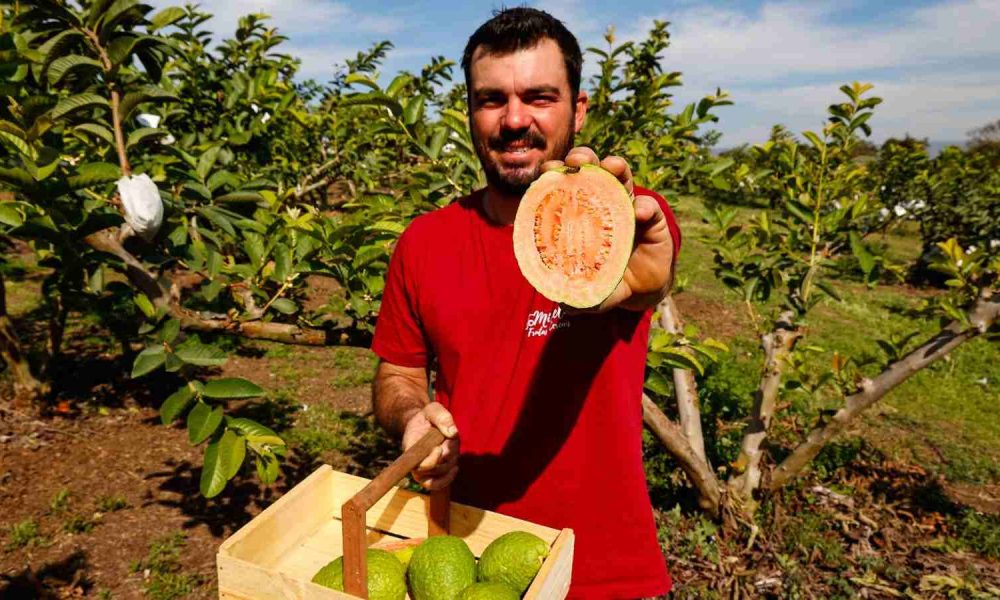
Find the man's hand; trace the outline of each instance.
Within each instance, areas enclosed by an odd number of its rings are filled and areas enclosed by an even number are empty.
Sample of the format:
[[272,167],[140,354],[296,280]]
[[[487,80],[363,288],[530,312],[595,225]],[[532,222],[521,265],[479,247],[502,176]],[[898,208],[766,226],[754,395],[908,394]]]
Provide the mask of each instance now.
[[601,161],[592,149],[585,147],[575,147],[568,154],[565,161],[549,161],[543,164],[542,170],[546,171],[563,166],[579,167],[585,164],[599,165],[617,177],[634,199],[636,222],[635,245],[623,278],[609,298],[589,312],[603,312],[617,307],[640,311],[655,305],[668,293],[672,282],[673,243],[667,222],[662,210],[654,198],[647,196],[634,197],[634,185],[631,171],[627,161],[617,156],[608,156]]
[[433,449],[430,454],[410,473],[418,483],[429,490],[441,489],[453,481],[458,471],[459,441],[458,432],[450,412],[439,403],[432,402],[415,412],[407,419],[402,439],[402,445],[404,452],[423,437],[432,427],[437,427],[448,439]]

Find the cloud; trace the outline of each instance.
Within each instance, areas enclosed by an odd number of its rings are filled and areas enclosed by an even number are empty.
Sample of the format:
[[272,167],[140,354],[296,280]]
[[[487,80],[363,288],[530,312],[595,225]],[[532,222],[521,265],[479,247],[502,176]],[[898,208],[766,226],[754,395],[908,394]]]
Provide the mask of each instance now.
[[[406,20],[402,17],[381,13],[366,13],[357,11],[344,2],[325,0],[205,0],[199,3],[201,10],[215,16],[209,27],[220,35],[229,35],[234,31],[239,17],[252,13],[265,13],[271,17],[271,21],[282,34],[290,36],[320,36],[326,34],[350,32],[386,35],[400,32],[406,27]],[[153,5],[166,6],[174,4],[168,0],[153,0]]]
[[968,130],[997,117],[1000,111],[1000,35],[1000,3],[995,0],[948,0],[935,4],[870,18],[870,6],[864,3],[838,4],[827,2],[766,2],[751,13],[730,6],[684,5],[669,13],[638,18],[622,39],[643,39],[655,18],[671,21],[672,44],[663,57],[667,68],[683,70],[685,85],[677,100],[687,103],[720,87],[731,92],[736,107],[720,109],[719,129],[724,133],[724,145],[763,140],[773,123],[784,123],[795,131],[822,126],[827,104],[842,101],[838,86],[855,79],[876,84],[873,93],[885,99],[872,122],[876,141],[908,132],[938,140],[962,140]]

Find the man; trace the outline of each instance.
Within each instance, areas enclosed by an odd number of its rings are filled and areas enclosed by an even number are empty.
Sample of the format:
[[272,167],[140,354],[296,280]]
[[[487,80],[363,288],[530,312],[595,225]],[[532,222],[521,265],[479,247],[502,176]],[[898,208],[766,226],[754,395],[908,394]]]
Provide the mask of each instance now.
[[[489,185],[449,206],[417,218],[401,236],[392,258],[372,349],[381,359],[372,388],[377,421],[409,447],[433,426],[449,437],[412,474],[428,490],[451,484],[454,500],[557,528],[572,527],[576,535],[571,598],[631,598],[666,594],[671,584],[657,539],[641,458],[641,398],[651,310],[669,290],[680,235],[668,206],[654,193],[634,186],[627,162],[618,156],[599,159],[591,149],[571,147],[586,118],[587,94],[579,89],[582,59],[578,43],[559,21],[536,9],[517,8],[500,11],[471,36],[463,56],[473,140]],[[609,299],[594,311],[568,313],[533,290],[518,270],[513,251],[512,224],[521,196],[542,171],[564,164],[595,163],[617,176],[635,197],[637,242],[624,279]],[[428,375],[435,361],[434,402],[429,397]]]

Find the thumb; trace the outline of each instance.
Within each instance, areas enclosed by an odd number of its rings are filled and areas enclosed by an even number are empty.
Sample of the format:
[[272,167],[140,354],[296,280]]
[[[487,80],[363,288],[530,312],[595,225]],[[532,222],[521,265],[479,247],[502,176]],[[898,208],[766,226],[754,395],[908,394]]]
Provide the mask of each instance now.
[[458,431],[451,414],[444,406],[436,402],[432,402],[427,405],[424,410],[424,414],[430,423],[444,434],[446,437],[451,438],[457,435]]

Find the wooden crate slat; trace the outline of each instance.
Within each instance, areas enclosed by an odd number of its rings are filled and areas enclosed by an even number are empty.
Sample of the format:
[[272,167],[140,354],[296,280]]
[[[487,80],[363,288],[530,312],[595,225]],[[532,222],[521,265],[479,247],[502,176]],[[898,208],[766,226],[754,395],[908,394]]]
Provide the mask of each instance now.
[[245,597],[256,600],[358,600],[350,595],[314,584],[308,579],[297,577],[229,556],[224,563],[219,562],[218,569],[220,598],[224,594],[237,597]]
[[271,566],[292,547],[331,518],[330,495],[332,474],[336,472],[327,465],[322,465],[304,480],[253,519],[221,545],[220,552],[264,566]]
[[552,598],[564,598],[568,592],[572,574],[573,550],[574,535],[571,529],[563,529],[552,546],[550,554],[546,559],[530,587],[526,592],[523,600],[542,600]]

